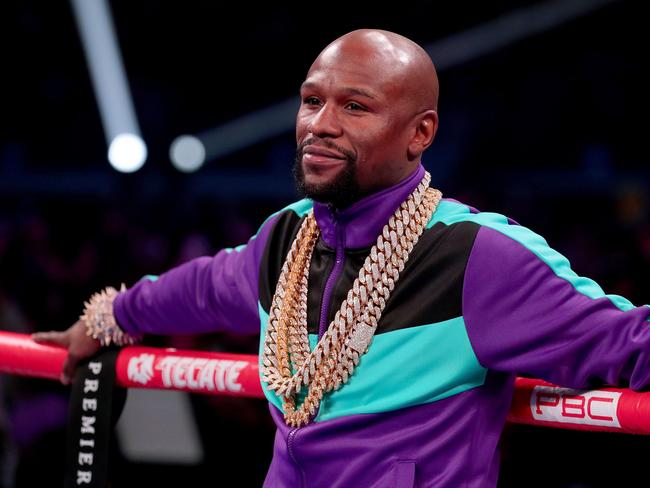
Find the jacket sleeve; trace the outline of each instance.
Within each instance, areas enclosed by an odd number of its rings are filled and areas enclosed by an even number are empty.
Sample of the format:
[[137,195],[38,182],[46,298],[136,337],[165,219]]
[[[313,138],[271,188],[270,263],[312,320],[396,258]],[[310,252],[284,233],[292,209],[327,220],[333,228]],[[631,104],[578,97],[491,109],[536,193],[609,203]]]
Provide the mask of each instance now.
[[144,279],[125,292],[119,294],[114,303],[114,313],[118,323],[126,332],[138,334],[180,334],[228,331],[242,334],[259,332],[258,296],[259,292],[259,270],[266,242],[277,219],[276,214],[265,222],[258,233],[243,246],[218,252],[215,256],[197,258],[164,273],[154,280]]
[[469,338],[479,362],[485,367],[506,372],[531,375],[567,387],[588,388],[604,384],[640,389],[650,384],[650,307],[636,307],[620,296],[606,295],[596,283],[573,272],[567,259],[549,247],[543,238],[520,226],[508,226],[507,233],[484,226],[479,229],[466,267],[463,288],[463,314]]

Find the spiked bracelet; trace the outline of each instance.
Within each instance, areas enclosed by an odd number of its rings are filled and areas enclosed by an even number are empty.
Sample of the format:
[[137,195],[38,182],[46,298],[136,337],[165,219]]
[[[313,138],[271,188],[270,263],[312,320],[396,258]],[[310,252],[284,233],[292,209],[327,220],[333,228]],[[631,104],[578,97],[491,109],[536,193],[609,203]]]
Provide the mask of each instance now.
[[[87,335],[92,337],[98,340],[102,346],[107,346],[112,343],[121,346],[133,344],[141,339],[141,337],[130,335],[122,330],[118,325],[113,314],[113,302],[119,293],[114,287],[108,287],[103,290],[93,295],[85,305],[84,312],[80,318],[84,323],[87,329]],[[121,291],[125,291],[126,288],[122,285]]]

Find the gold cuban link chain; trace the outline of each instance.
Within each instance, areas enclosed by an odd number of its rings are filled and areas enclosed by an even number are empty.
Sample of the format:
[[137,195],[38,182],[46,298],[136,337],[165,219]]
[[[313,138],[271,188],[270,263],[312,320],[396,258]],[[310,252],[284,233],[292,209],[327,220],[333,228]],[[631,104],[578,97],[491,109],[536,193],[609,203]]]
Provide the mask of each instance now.
[[[262,355],[262,380],[282,398],[286,424],[295,427],[303,426],[312,419],[325,393],[338,389],[348,381],[363,354],[367,351],[385,306],[413,249],[435,211],[442,196],[440,191],[429,187],[430,175],[427,171],[421,182],[390,218],[362,266],[356,279],[330,325],[314,349],[310,352],[307,323],[307,299],[309,266],[312,253],[319,236],[319,230],[312,212],[307,215],[291,247],[283,266],[272,302]],[[296,409],[296,397],[305,385],[309,387],[302,405]]]

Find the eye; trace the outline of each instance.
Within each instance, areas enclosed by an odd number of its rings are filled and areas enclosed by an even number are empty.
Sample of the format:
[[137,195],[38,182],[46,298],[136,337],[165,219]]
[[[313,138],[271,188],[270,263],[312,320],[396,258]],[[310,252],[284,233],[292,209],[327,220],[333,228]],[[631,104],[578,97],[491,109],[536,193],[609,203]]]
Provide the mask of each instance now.
[[350,102],[344,107],[347,109],[353,111],[362,111],[367,110],[363,106],[355,102]]
[[308,96],[303,99],[303,103],[307,105],[317,106],[320,105],[320,100],[316,97],[312,96]]

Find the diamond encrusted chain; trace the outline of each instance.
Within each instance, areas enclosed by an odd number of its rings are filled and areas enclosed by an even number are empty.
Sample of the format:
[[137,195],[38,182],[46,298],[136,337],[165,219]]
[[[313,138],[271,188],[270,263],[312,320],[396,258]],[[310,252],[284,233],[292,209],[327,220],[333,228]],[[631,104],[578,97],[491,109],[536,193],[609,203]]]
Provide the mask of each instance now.
[[[271,390],[282,397],[286,423],[296,428],[309,423],[326,392],[338,389],[348,381],[363,354],[367,351],[387,302],[412,251],[437,207],[442,196],[440,191],[429,187],[430,175],[427,171],[420,184],[397,209],[383,229],[335,317],[313,351],[310,351],[307,324],[307,281],[312,253],[319,236],[319,230],[312,212],[307,215],[291,247],[283,266],[272,302],[262,355],[262,378]],[[304,385],[309,387],[303,403],[296,408],[296,397]]]

